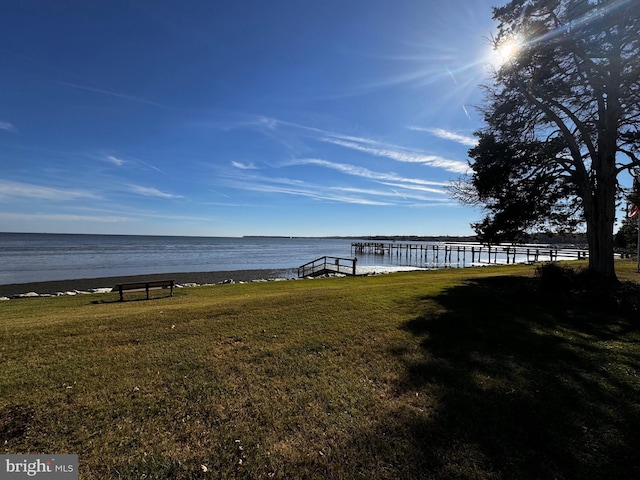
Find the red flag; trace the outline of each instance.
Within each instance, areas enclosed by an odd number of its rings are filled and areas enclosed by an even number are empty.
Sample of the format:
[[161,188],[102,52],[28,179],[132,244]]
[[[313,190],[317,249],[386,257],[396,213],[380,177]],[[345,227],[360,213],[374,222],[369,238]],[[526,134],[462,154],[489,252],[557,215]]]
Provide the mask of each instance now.
[[630,216],[631,218],[635,218],[640,212],[640,208],[636,206],[634,206],[631,211]]

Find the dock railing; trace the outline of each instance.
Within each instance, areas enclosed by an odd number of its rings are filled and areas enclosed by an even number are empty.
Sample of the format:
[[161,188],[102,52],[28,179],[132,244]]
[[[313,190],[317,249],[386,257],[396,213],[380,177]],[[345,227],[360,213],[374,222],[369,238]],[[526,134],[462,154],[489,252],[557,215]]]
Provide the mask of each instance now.
[[317,276],[325,274],[335,274],[356,275],[356,268],[357,258],[342,258],[338,257],[324,256],[307,263],[298,268],[298,277],[300,278]]

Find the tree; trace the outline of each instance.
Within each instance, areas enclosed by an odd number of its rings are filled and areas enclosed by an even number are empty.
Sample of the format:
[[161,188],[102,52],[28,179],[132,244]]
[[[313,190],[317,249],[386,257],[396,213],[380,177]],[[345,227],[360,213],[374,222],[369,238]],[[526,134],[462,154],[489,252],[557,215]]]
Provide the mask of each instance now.
[[627,217],[622,220],[621,226],[614,238],[616,248],[624,253],[628,254],[635,255],[637,250],[638,224],[637,218]]
[[589,268],[615,278],[613,258],[615,213],[619,174],[640,165],[640,0],[513,0],[500,8],[494,8],[494,18],[498,23],[497,33],[493,40],[495,49],[510,45],[515,54],[494,72],[491,85],[486,86],[486,100],[482,109],[486,126],[477,133],[479,144],[470,151],[472,173],[468,179],[454,187],[457,197],[463,201],[484,205],[488,213],[484,220],[474,226],[485,239],[510,239],[524,232],[538,228],[550,230],[584,224],[589,247]]
[[620,228],[614,238],[615,247],[625,253],[635,255],[637,254],[638,240],[638,215],[640,215],[640,182],[637,170],[634,174],[634,179],[631,191],[626,195],[627,207],[627,214],[623,220]]

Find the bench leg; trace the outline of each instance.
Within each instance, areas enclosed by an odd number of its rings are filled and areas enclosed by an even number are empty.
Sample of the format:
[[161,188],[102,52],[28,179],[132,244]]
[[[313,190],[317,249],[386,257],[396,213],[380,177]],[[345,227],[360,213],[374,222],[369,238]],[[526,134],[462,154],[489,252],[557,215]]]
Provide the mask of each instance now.
[[123,290],[121,286],[119,288],[120,301],[122,301],[120,302],[124,301],[123,294]]

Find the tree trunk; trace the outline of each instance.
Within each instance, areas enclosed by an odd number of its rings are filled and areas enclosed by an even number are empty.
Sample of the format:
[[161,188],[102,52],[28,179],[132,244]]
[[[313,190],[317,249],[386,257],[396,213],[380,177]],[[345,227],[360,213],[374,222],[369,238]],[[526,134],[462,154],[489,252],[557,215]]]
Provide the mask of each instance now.
[[[615,201],[617,189],[616,154],[620,113],[619,68],[612,68],[610,74],[612,79],[605,87],[606,92],[599,102],[597,127],[598,131],[597,146],[597,155],[591,156],[593,176],[591,203],[592,207],[592,236],[589,247],[589,268],[612,279],[616,279],[614,261],[614,240],[613,229],[615,221]],[[587,216],[587,226],[590,221]]]
[[614,260],[614,236],[613,232],[615,217],[615,185],[606,185],[612,182],[602,182],[596,190],[585,203],[585,215],[587,227],[587,237],[589,245],[589,269],[614,279],[616,278]]
[[607,231],[602,223],[597,223],[591,228],[592,232],[588,233],[589,243],[589,268],[594,271],[605,275],[612,278],[616,278],[614,265],[613,244],[613,235],[611,231]]

